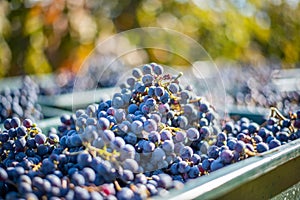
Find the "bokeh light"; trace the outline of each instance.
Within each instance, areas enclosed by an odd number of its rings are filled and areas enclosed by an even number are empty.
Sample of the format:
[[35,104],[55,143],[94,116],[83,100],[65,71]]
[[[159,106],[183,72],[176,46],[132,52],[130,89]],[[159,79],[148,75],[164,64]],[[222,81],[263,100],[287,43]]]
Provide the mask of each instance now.
[[[275,60],[284,68],[299,67],[300,41],[299,33],[300,25],[299,0],[269,0],[265,1],[251,0],[235,0],[221,1],[213,0],[209,1],[201,0],[186,1],[182,0],[173,1],[169,0],[143,0],[139,1],[127,0],[123,1],[117,0],[108,1],[100,0],[82,0],[78,1],[64,0],[49,0],[45,1],[35,0],[13,0],[0,2],[0,77],[27,74],[38,74],[58,71],[63,69],[75,72],[79,69],[84,60],[96,45],[115,33],[141,27],[160,27],[172,29],[183,33],[193,38],[201,44],[214,59],[233,60],[244,63],[253,64],[267,60]],[[162,57],[162,53],[144,52],[152,61],[158,56]],[[167,57],[164,64],[172,64],[176,57],[172,58]],[[131,60],[138,57],[139,53],[131,56]],[[165,38],[157,38],[158,43]]]

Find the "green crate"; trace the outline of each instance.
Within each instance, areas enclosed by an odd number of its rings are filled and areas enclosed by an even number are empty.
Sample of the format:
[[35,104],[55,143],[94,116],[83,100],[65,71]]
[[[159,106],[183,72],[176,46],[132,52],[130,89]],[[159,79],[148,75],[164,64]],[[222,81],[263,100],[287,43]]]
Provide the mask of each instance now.
[[112,94],[116,91],[116,88],[104,88],[100,89],[92,90],[89,91],[77,92],[59,95],[47,96],[39,96],[38,103],[42,105],[63,109],[76,111],[74,110],[81,108],[85,108],[90,104],[96,103],[100,101],[101,99],[103,100],[107,100],[112,98]]
[[255,107],[249,106],[247,107],[245,106],[227,105],[227,107],[228,115],[235,120],[238,120],[243,117],[246,117],[259,124],[263,124],[270,113],[270,110],[266,108],[259,107]]

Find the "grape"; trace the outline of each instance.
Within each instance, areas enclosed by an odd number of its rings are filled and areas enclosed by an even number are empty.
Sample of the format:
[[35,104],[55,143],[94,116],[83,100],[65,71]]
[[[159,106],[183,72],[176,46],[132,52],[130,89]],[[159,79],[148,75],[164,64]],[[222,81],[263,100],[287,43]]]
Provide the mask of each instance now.
[[152,66],[147,64],[142,67],[142,71],[144,75],[151,74],[152,74],[153,70],[152,71]]
[[171,83],[168,88],[169,89],[171,93],[176,94],[179,92],[179,88],[178,84],[174,83]]
[[143,143],[143,152],[148,153],[153,152],[155,148],[155,144],[153,142],[147,141]]
[[152,154],[151,160],[154,162],[157,162],[165,159],[166,155],[163,149],[159,148],[156,148]]
[[177,142],[183,142],[185,140],[187,136],[186,137],[186,132],[182,131],[177,131],[175,137]]
[[237,142],[236,139],[229,139],[227,142],[227,146],[228,146],[230,150],[234,150],[235,146]]
[[153,70],[153,72],[157,75],[162,75],[164,71],[163,67],[155,63],[151,63],[150,65],[152,66]]
[[88,153],[82,152],[84,153],[80,153],[77,157],[77,163],[78,163],[80,167],[84,167],[89,166],[89,165],[92,161],[92,156]]
[[205,139],[205,140],[209,138],[211,134],[211,133],[208,127],[206,126],[204,126],[200,128],[199,135],[200,133],[200,138],[201,140]]
[[136,120],[132,122],[131,127],[130,127],[132,132],[136,134],[140,134],[142,132],[143,128],[143,123],[140,121]]
[[174,151],[174,144],[172,140],[165,140],[162,145],[162,149],[166,152],[169,153]]
[[169,103],[170,99],[170,96],[168,92],[165,92],[160,98],[161,103],[165,104],[168,103]]
[[69,137],[70,141],[70,146],[75,147],[81,146],[82,145],[82,141],[80,136],[76,134],[74,135],[73,135]]
[[147,74],[142,77],[142,82],[143,82],[145,86],[151,86],[154,80],[153,76],[149,74]]
[[124,137],[124,141],[129,144],[133,144],[132,145],[136,144],[137,140],[137,137],[134,133],[130,132]]
[[4,181],[8,179],[8,175],[6,171],[4,171],[6,170],[0,167],[0,181]]
[[178,172],[184,174],[182,173],[187,173],[190,169],[190,167],[186,161],[181,161],[179,162],[178,163]]
[[133,159],[125,159],[122,164],[125,171],[126,169],[131,171],[135,173],[137,172],[139,167],[137,162]]
[[194,165],[198,165],[201,161],[201,157],[197,154],[194,153],[191,157],[190,159],[191,161]]
[[207,153],[207,154],[209,158],[214,158],[215,159],[219,157],[220,150],[219,147],[215,146],[217,145],[213,145],[209,147]]
[[134,68],[132,71],[132,75],[136,78],[138,79],[142,77],[142,71],[138,68]]
[[234,147],[234,150],[239,153],[243,153],[246,147],[246,144],[242,141],[237,141]]
[[269,145],[269,149],[271,149],[275,148],[279,146],[281,146],[281,142],[279,140],[275,139],[274,139],[270,141],[268,145]]
[[149,119],[145,121],[143,127],[145,131],[149,133],[153,131],[156,131],[157,129],[157,125],[156,121],[152,119]]
[[100,136],[104,142],[104,143],[108,144],[109,143],[115,139],[115,137],[114,133],[110,130],[105,130],[101,132],[100,131]]
[[11,119],[9,118],[5,120],[4,120],[3,124],[5,129],[8,130],[12,128],[11,123]]
[[261,142],[257,144],[256,148],[258,153],[262,153],[268,150],[269,150],[269,146],[265,143],[263,142]]
[[122,98],[123,97],[116,96],[118,97],[113,98],[112,101],[112,106],[114,106],[116,108],[122,108],[123,107],[125,103]]
[[283,142],[287,142],[289,138],[289,134],[288,133],[284,131],[281,131],[276,134],[277,136],[276,137],[279,141]]
[[16,128],[20,126],[21,123],[19,118],[15,117],[13,117],[10,122],[10,124],[12,128]]
[[121,148],[125,145],[125,140],[124,142],[123,138],[119,137],[115,137],[114,141],[113,139],[111,143],[112,144],[112,148],[117,150],[118,152],[120,149]]
[[184,116],[179,116],[177,119],[177,124],[178,122],[179,126],[181,129],[185,129],[188,124],[188,119]]
[[128,200],[133,199],[134,195],[133,191],[130,189],[126,187],[124,188],[123,188],[119,191],[117,193],[117,198],[120,200]]
[[159,97],[163,96],[165,92],[164,88],[159,86],[160,87],[156,87],[154,90],[155,95],[158,97]]
[[182,92],[181,90],[180,96],[182,100],[188,100],[190,98],[190,94],[189,91],[185,90],[183,90]]
[[211,171],[215,171],[223,167],[224,167],[224,165],[221,160],[222,159],[215,159],[217,160],[213,160],[210,166]]
[[220,157],[221,161],[225,164],[227,164],[231,163],[232,159],[233,161],[233,156],[234,156],[232,151],[230,150],[223,150],[222,152],[221,150]]
[[192,148],[188,146],[183,146],[185,147],[181,148],[180,153],[180,155],[183,160],[188,160],[192,157],[193,153],[193,152]]
[[108,119],[103,117],[100,117],[97,123],[97,128],[101,130],[104,130],[109,128],[110,123]]
[[148,135],[149,142],[150,141],[154,143],[160,143],[161,139],[161,134],[157,133],[159,132],[153,131]]
[[90,193],[90,200],[103,200],[103,197],[102,196],[99,192],[93,191],[91,192]]
[[130,104],[128,108],[128,113],[131,114],[135,113],[138,109],[138,106],[135,104]]
[[199,139],[199,131],[195,128],[190,128],[186,131],[187,135],[187,138],[191,141],[195,141]]
[[192,166],[188,172],[188,177],[191,178],[197,178],[200,174],[200,172],[198,166]]
[[[75,199],[77,199],[88,200],[90,197],[90,195],[87,190],[81,187],[77,186],[76,185],[74,189],[75,195]],[[79,177],[79,174],[78,175]]]
[[[267,124],[260,127],[245,117],[237,121],[230,119],[220,119],[205,98],[194,93],[191,87],[183,85],[178,78],[169,74],[163,74],[163,68],[155,63],[145,66],[144,74],[139,69],[133,70],[133,76],[127,79],[128,85],[123,85],[120,92],[114,94],[112,100],[90,105],[85,109],[77,110],[75,115],[62,115],[58,131],[51,129],[46,137],[38,126],[29,120],[18,121],[15,117],[13,124],[11,117],[4,121],[4,131],[0,132],[1,147],[0,152],[2,162],[0,168],[0,187],[4,194],[14,196],[13,189],[5,181],[9,180],[19,187],[15,197],[24,198],[33,194],[39,199],[46,196],[50,199],[60,198],[71,199],[114,199],[119,198],[146,199],[153,195],[160,195],[172,188],[178,189],[187,181],[219,169],[225,166],[278,146],[295,139],[300,135],[298,130],[292,130],[289,126],[295,123],[295,119],[279,120],[275,118],[267,120]],[[13,104],[7,103],[7,108],[19,108]],[[5,98],[4,103],[13,99],[0,96],[1,100]],[[298,118],[297,114],[290,117]]]
[[47,138],[44,134],[40,133],[38,133],[35,137],[35,142],[40,145],[40,144],[44,144],[45,143]]

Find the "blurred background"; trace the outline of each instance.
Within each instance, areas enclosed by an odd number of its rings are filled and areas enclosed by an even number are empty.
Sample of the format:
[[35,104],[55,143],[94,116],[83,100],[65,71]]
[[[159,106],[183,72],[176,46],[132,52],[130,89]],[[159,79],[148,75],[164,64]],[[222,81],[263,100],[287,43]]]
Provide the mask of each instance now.
[[[232,61],[252,65],[259,63],[275,63],[282,68],[292,68],[299,67],[300,45],[300,16],[298,0],[230,0],[226,1],[212,0],[142,0],[138,1],[130,0],[42,0],[11,0],[9,1],[0,1],[0,77],[4,77],[28,74],[38,74],[62,71],[71,71],[76,72],[96,44],[114,34],[123,31],[135,28],[153,26],[174,29],[187,35],[199,42],[207,51],[213,60],[223,62]],[[164,64],[174,63],[180,65],[183,61],[179,59],[174,61],[175,57],[170,58],[163,52],[148,50],[148,59],[154,61],[158,60]],[[157,37],[157,43],[161,39]]]

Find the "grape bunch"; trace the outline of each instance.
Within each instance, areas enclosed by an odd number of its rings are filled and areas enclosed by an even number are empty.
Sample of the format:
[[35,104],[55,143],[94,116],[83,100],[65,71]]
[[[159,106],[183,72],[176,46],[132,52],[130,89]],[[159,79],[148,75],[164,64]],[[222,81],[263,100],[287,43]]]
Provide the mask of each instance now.
[[230,102],[234,105],[256,107],[265,107],[263,108],[275,107],[286,116],[288,115],[290,111],[296,110],[300,109],[299,102],[300,104],[300,92],[298,88],[291,88],[291,91],[281,91],[276,84],[272,81],[273,75],[277,71],[271,67],[265,66],[256,68],[248,66],[244,66],[239,68],[221,68],[221,74],[223,74],[223,79],[226,89],[228,102]]
[[64,70],[60,72],[57,72],[54,78],[55,79],[54,84],[50,85],[44,85],[40,87],[41,94],[46,96],[64,94],[73,92],[73,90],[78,91],[90,90],[97,88],[111,87],[115,86],[117,82],[121,75],[125,70],[124,64],[118,58],[117,60],[115,55],[111,54],[112,55],[100,56],[96,56],[96,58],[91,58],[87,67],[83,66],[81,70],[77,73],[70,71]]
[[30,77],[26,76],[23,78],[21,87],[18,89],[11,89],[7,88],[3,90],[0,94],[0,123],[4,121],[5,119],[13,117],[18,117],[23,119],[28,118],[34,120],[39,120],[43,118],[43,115],[41,111],[41,106],[37,102],[39,91],[39,87]]

